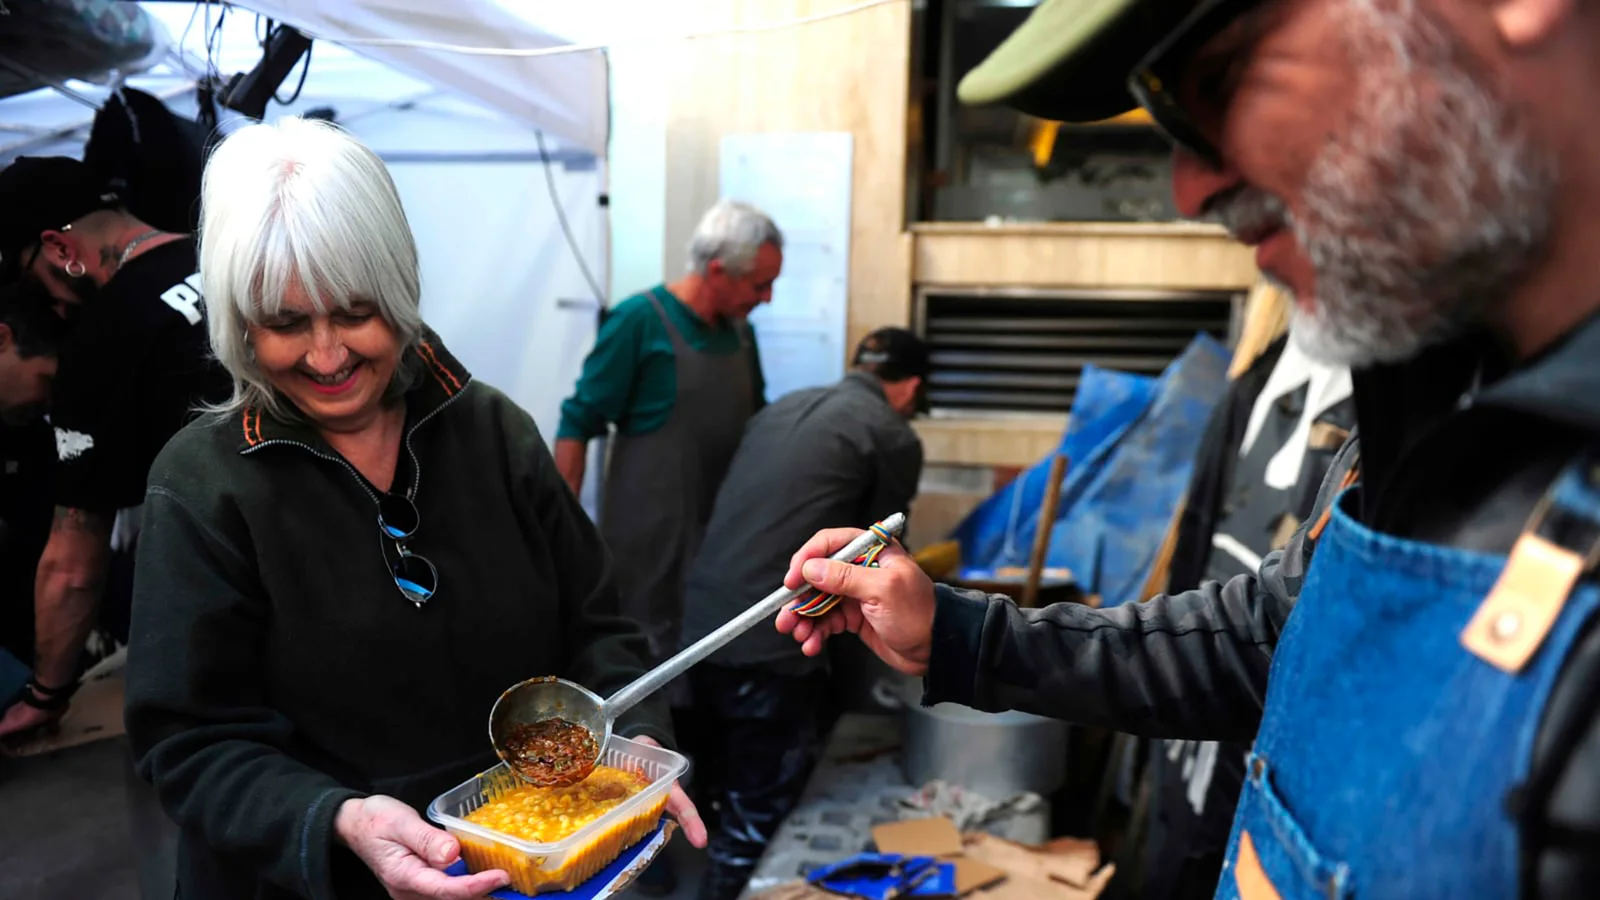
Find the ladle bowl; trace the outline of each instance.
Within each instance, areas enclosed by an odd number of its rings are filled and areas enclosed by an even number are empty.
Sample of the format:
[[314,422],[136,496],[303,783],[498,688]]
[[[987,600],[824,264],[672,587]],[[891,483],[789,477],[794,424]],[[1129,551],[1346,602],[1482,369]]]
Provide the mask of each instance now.
[[543,676],[526,680],[510,687],[498,698],[491,711],[489,726],[491,740],[497,754],[511,770],[526,780],[533,781],[513,759],[507,748],[512,726],[528,724],[552,718],[560,718],[586,729],[594,738],[598,755],[586,765],[580,765],[557,777],[537,782],[550,786],[575,783],[585,778],[591,773],[612,733],[613,719],[604,716],[605,701],[586,688],[570,681],[552,676]]
[[[781,587],[711,633],[644,674],[605,700],[578,684],[552,676],[532,678],[512,686],[499,696],[489,715],[489,736],[496,752],[519,777],[547,787],[578,783],[590,774],[603,753],[617,719],[641,701],[749,629],[813,589],[804,584],[794,589]],[[540,722],[556,717],[587,729],[594,739],[595,757],[586,765],[580,764],[546,778],[533,779],[517,765],[507,747],[507,739],[515,726]],[[853,560],[884,539],[878,533],[893,537],[901,532],[905,524],[904,513],[895,513],[863,533],[829,558],[841,561]]]

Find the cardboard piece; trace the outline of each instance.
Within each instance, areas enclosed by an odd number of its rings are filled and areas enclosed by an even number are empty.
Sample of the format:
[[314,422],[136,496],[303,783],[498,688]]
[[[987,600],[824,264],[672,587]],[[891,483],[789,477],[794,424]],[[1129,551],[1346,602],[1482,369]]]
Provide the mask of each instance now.
[[1069,838],[1054,839],[1041,847],[1031,847],[980,833],[964,835],[964,858],[985,862],[1007,872],[1005,880],[976,892],[973,900],[1022,900],[1026,898],[1043,898],[1047,900],[1095,900],[1103,891],[1116,870],[1112,864],[1102,865],[1098,846],[1094,841]]
[[1093,875],[1086,885],[1080,887],[1063,884],[1052,880],[1041,881],[1033,878],[1012,875],[998,885],[972,895],[979,900],[1096,900],[1103,892],[1115,872],[1115,866],[1108,863]]
[[[878,852],[941,858],[955,865],[955,894],[970,900],[1097,900],[1116,871],[1114,865],[1103,864],[1096,842],[1071,838],[1055,839],[1040,847],[1032,847],[981,833],[961,834],[947,817],[933,817],[882,824],[871,829]],[[753,900],[819,900],[833,895],[798,880],[756,894]]]
[[886,823],[871,830],[879,852],[934,856],[951,861],[956,867],[956,891],[959,896],[980,900],[1021,900],[1028,897],[1049,900],[1093,900],[1102,892],[1114,872],[1114,866],[1102,866],[1099,847],[1094,841],[1060,837],[1040,847],[1031,847],[982,833],[960,834],[951,820],[943,816]]
[[1004,870],[1013,878],[1022,877],[1033,881],[1082,888],[1093,883],[1101,864],[1099,849],[1095,842],[1068,838],[1058,839],[1041,848],[1035,848],[980,833],[966,835],[964,842],[964,856],[988,863]]
[[942,816],[918,819],[906,820],[878,825],[872,829],[872,835],[879,852],[918,856],[950,857],[961,854],[963,849],[962,837],[951,820]]
[[955,889],[958,896],[965,896],[973,891],[992,886],[1004,880],[1008,873],[1004,870],[982,861],[961,856],[952,860],[956,868]]

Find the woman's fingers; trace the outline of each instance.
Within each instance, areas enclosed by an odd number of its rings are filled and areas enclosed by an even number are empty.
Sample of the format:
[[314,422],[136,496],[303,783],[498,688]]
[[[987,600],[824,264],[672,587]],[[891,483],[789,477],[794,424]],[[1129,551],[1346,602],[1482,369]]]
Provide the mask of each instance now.
[[707,829],[696,807],[681,786],[675,783],[670,791],[667,804],[667,810],[683,829],[686,838],[695,848],[704,848],[708,841]]

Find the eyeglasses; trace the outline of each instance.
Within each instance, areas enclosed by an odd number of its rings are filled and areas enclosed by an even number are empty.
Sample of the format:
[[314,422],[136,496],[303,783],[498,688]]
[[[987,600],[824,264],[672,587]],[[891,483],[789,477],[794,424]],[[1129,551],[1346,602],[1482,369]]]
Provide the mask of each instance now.
[[[380,546],[386,563],[397,587],[404,597],[420,609],[438,589],[438,574],[434,565],[424,557],[412,553],[404,543],[416,533],[420,523],[420,517],[413,502],[404,494],[386,493],[380,497],[378,519]],[[394,562],[390,562],[389,543],[393,544],[398,555]]]
[[[17,270],[18,274],[31,272],[32,267],[44,250],[44,245],[42,237],[34,241],[19,250],[19,256],[30,251],[25,262],[20,263]],[[73,223],[69,223],[56,230],[65,234],[73,229]]]
[[1127,85],[1130,92],[1170,142],[1214,167],[1221,167],[1221,154],[1196,125],[1179,101],[1176,92],[1182,68],[1200,48],[1245,14],[1262,4],[1263,0],[1205,0],[1140,61],[1129,76]]

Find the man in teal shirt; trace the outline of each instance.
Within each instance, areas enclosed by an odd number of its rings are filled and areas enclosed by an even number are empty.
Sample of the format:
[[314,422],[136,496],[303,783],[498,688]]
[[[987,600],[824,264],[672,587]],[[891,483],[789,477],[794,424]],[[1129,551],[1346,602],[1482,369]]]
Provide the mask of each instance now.
[[658,661],[674,652],[682,614],[682,588],[685,569],[697,549],[715,497],[750,416],[764,404],[764,386],[754,334],[745,318],[759,305],[769,301],[782,265],[782,235],[769,217],[747,204],[723,201],[704,214],[691,240],[689,270],[682,278],[624,300],[610,311],[584,364],[575,392],[563,404],[555,451],[558,468],[576,494],[582,487],[587,441],[617,426],[600,507],[600,527],[612,552],[625,615],[644,625]]

